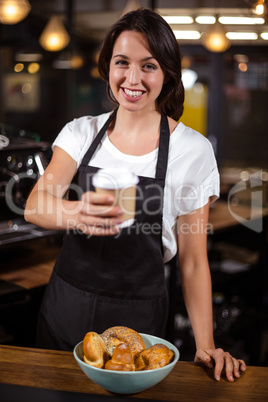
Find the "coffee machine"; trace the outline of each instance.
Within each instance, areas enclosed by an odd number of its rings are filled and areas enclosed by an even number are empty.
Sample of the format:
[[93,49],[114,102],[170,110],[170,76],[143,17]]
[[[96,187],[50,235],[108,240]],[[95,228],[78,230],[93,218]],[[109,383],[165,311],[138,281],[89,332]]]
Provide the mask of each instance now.
[[18,242],[34,238],[52,235],[57,232],[38,227],[25,221],[24,216],[24,210],[27,198],[31,190],[38,179],[43,173],[50,160],[52,153],[50,143],[41,141],[39,135],[34,133],[12,127],[4,124],[0,124],[0,246]]

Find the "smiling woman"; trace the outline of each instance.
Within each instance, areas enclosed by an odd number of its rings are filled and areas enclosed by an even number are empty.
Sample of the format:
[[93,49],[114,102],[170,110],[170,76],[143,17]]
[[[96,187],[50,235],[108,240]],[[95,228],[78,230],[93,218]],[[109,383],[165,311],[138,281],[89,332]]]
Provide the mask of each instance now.
[[[141,33],[139,43],[143,45],[147,52],[144,61],[144,65],[147,70],[154,69],[154,63],[161,68],[165,78],[161,92],[156,103],[158,110],[177,120],[181,117],[183,111],[184,93],[184,89],[181,80],[181,59],[179,46],[170,27],[163,18],[147,9],[143,9],[135,12],[135,14],[129,13],[127,18],[124,17],[117,21],[108,33],[105,40],[99,57],[98,66],[101,77],[109,83],[110,63],[115,52],[114,46],[120,35],[129,33],[136,34]],[[117,102],[112,92],[108,83],[108,94],[113,101]],[[149,27],[146,18],[150,18],[150,25]],[[134,57],[134,51],[131,49],[131,57]],[[126,55],[125,56],[129,55],[129,49]]]
[[[37,346],[70,350],[90,331],[101,333],[107,328],[117,325],[132,328],[138,332],[165,338],[168,312],[168,300],[164,264],[178,252],[181,279],[185,302],[194,333],[197,350],[195,360],[211,367],[215,364],[214,375],[218,380],[224,367],[229,382],[240,376],[239,371],[245,369],[245,363],[232,357],[229,353],[215,348],[213,334],[211,280],[207,257],[207,246],[206,242],[209,205],[219,195],[219,181],[217,165],[211,144],[205,137],[178,121],[183,111],[184,90],[181,79],[181,60],[178,42],[166,21],[156,13],[146,9],[140,9],[125,15],[113,25],[106,37],[99,59],[99,72],[107,82],[109,91],[117,106],[115,110],[99,116],[85,116],[74,120],[65,126],[53,144],[54,152],[51,162],[32,191],[27,202],[25,213],[26,219],[40,226],[67,230],[62,250],[56,263],[41,309],[38,329]],[[115,205],[113,196],[96,192],[91,177],[101,168],[117,168],[119,176],[125,168],[139,176],[134,224],[122,230],[123,210]],[[81,197],[66,199],[66,189],[71,186]]]

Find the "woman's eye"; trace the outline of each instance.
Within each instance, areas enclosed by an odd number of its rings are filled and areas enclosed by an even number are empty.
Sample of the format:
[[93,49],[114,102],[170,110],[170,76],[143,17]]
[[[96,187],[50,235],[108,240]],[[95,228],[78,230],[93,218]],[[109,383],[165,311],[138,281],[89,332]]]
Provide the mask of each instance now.
[[118,62],[117,60],[115,64],[121,66],[126,66],[128,64],[126,60],[118,60]]
[[152,64],[145,64],[144,67],[144,69],[149,70],[155,70],[156,68],[156,66]]

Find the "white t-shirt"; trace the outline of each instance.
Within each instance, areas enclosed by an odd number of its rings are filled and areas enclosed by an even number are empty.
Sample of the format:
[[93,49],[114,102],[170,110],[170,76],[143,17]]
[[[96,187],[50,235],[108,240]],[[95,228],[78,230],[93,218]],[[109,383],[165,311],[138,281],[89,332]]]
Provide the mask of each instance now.
[[[162,238],[164,250],[164,262],[168,261],[177,253],[177,245],[176,222],[178,216],[186,214],[204,206],[210,198],[213,202],[219,195],[219,175],[213,150],[210,142],[201,134],[186,126],[180,122],[170,136],[169,156],[164,195],[163,218],[163,229]],[[88,116],[81,117],[66,124],[53,143],[52,147],[58,146],[69,154],[77,163],[77,168],[81,164],[83,157],[97,134],[108,118],[111,113],[105,113],[96,117]],[[155,177],[158,149],[141,156],[128,155],[121,152],[111,143],[106,133],[88,165],[102,168],[109,167],[118,167],[127,168],[139,176]]]

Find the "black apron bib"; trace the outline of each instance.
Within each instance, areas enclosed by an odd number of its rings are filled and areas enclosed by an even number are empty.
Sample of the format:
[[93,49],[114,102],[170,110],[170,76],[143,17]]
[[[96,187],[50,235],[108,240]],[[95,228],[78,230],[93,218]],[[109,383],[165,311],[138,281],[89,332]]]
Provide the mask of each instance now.
[[[137,193],[135,221],[132,226],[122,229],[117,236],[87,236],[78,230],[66,233],[62,249],[57,261],[44,297],[40,313],[37,335],[37,346],[42,347],[70,350],[83,338],[88,331],[94,331],[100,333],[111,326],[120,325],[127,326],[141,332],[163,337],[165,333],[168,310],[168,301],[164,271],[162,240],[162,217],[164,190],[168,156],[170,134],[167,117],[162,115],[161,124],[159,146],[155,178],[139,177]],[[87,166],[116,113],[115,110],[95,138],[84,157],[76,175],[77,183],[83,192],[93,190],[92,176],[99,168]]]

